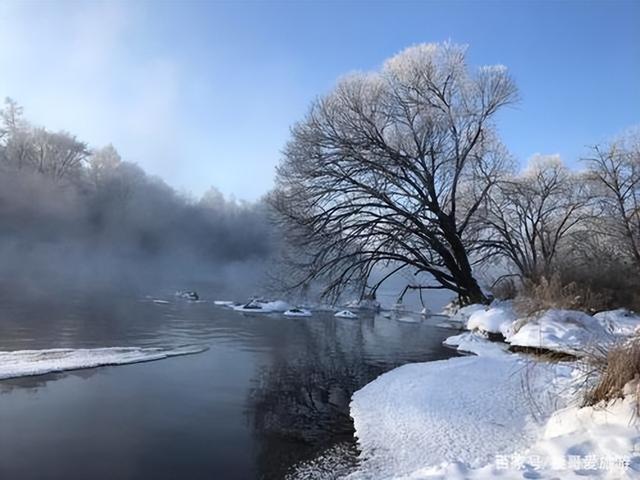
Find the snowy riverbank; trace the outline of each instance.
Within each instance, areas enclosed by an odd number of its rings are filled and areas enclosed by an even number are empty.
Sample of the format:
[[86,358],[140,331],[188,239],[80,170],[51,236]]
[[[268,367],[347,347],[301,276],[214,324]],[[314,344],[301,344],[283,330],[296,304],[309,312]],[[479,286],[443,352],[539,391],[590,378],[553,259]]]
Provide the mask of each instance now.
[[[359,469],[349,479],[396,479],[583,478],[587,476],[612,479],[640,477],[640,429],[635,421],[636,392],[634,385],[627,385],[625,398],[593,407],[580,407],[581,399],[578,388],[584,381],[584,364],[579,358],[553,363],[507,351],[509,346],[534,348],[578,356],[592,346],[606,347],[627,340],[640,324],[640,317],[621,310],[591,316],[575,311],[550,310],[530,319],[519,319],[509,302],[501,302],[488,307],[474,306],[463,308],[451,318],[470,331],[448,338],[445,343],[476,355],[434,362],[406,365],[382,375],[352,396],[351,411],[361,452]],[[491,342],[485,338],[490,334],[503,336],[506,343]]]

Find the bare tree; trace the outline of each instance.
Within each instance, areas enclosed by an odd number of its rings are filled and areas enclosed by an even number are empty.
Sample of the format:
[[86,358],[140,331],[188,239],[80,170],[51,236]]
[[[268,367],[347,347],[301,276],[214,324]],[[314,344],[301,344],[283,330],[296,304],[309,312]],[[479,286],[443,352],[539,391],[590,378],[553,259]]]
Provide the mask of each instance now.
[[[395,266],[394,271],[407,269],[417,274],[428,273],[436,283],[412,285],[416,289],[445,288],[454,291],[465,302],[487,301],[472,273],[472,264],[468,252],[476,240],[465,235],[471,220],[494,184],[506,162],[506,156],[495,135],[492,120],[500,109],[516,100],[516,86],[503,66],[484,67],[470,73],[465,62],[466,48],[446,43],[417,45],[388,60],[380,72],[352,75],[342,80],[330,94],[316,101],[305,119],[294,127],[277,174],[277,182],[271,200],[290,242],[301,252],[297,265],[303,273],[291,286],[304,286],[314,279],[326,284],[325,294],[337,296],[344,288],[356,286],[364,291],[371,272],[379,266]],[[463,203],[462,196],[474,200]],[[375,291],[379,283],[368,288]]]
[[0,110],[0,117],[2,124],[0,128],[0,166],[21,170],[27,160],[31,144],[28,126],[22,117],[23,112],[23,108],[16,103],[12,98],[6,97],[4,108]]
[[595,185],[594,191],[598,198],[600,209],[600,221],[595,224],[599,232],[605,234],[612,240],[619,245],[628,258],[640,269],[640,129],[636,128],[631,130],[608,144],[593,147],[591,157],[587,158],[590,176]]
[[481,238],[479,242],[480,248],[486,251],[484,258],[498,256],[513,265],[521,278],[536,281],[551,274],[559,252],[572,234],[578,232],[580,224],[589,216],[588,204],[589,198],[583,178],[579,175],[571,172],[564,166],[558,156],[534,156],[526,170],[519,175],[501,180],[491,196],[487,196],[477,223]]

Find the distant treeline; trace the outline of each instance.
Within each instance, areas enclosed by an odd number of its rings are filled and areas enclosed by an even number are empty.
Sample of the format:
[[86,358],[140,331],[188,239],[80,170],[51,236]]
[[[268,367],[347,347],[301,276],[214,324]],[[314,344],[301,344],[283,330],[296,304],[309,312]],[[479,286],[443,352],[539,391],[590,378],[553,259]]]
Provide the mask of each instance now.
[[94,150],[70,133],[53,131],[33,125],[24,119],[22,108],[9,98],[0,114],[0,271],[4,276],[36,271],[32,263],[49,264],[51,269],[90,270],[97,276],[101,270],[137,265],[142,262],[167,266],[178,266],[184,270],[197,268],[203,271],[215,264],[265,259],[274,248],[264,203],[250,203],[227,199],[213,187],[197,201],[178,193],[161,179],[147,174],[137,165],[122,159],[112,145]]

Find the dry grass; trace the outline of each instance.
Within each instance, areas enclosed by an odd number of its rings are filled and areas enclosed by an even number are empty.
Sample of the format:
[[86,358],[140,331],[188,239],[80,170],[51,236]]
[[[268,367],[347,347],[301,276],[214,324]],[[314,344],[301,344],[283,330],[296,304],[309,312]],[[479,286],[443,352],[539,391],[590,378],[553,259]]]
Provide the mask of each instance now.
[[594,405],[600,402],[607,402],[623,396],[623,388],[630,382],[640,378],[640,338],[636,338],[631,341],[605,351],[592,354],[589,358],[591,364],[599,376],[598,382],[585,393],[585,405]]
[[548,309],[569,309],[593,312],[627,305],[615,304],[610,292],[606,290],[593,288],[590,282],[581,282],[563,278],[559,275],[554,275],[549,278],[543,277],[537,281],[525,281],[521,290],[515,299],[514,305],[519,314],[530,316]]

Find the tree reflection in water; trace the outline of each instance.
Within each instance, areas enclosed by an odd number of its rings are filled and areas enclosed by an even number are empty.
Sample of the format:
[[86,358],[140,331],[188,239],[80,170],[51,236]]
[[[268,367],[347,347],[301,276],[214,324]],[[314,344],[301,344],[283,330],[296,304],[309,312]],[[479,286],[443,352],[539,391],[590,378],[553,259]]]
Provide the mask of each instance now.
[[[262,369],[254,380],[249,399],[248,417],[258,444],[257,458],[258,468],[264,479],[284,478],[294,470],[300,475],[291,475],[296,478],[338,478],[349,471],[356,463],[357,451],[352,420],[349,415],[349,405],[352,394],[382,373],[413,359],[419,361],[449,357],[452,353],[443,349],[438,338],[429,338],[430,328],[416,336],[417,330],[393,324],[389,331],[389,319],[377,318],[363,318],[358,321],[327,318],[313,321],[300,321],[295,329],[283,328],[283,345],[269,366]],[[296,351],[294,338],[286,339],[293,329],[296,335],[305,335],[306,351]],[[410,356],[396,355],[403,343]],[[397,350],[387,345],[396,345]]]

